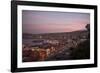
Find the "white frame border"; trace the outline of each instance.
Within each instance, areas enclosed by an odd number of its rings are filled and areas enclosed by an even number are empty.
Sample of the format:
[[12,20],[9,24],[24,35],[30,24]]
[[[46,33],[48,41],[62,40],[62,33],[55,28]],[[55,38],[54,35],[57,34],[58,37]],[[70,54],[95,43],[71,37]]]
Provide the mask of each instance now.
[[[36,6],[28,6],[22,5],[18,5],[18,10],[17,8],[18,12],[17,10],[18,15],[17,13],[18,19],[17,17],[18,22],[17,26],[18,28],[17,35],[18,33],[17,37],[18,37],[17,43],[18,41],[17,48],[18,46],[17,51],[17,65],[18,63],[17,67],[20,68],[35,67],[53,66],[68,65],[72,65],[87,64],[94,64],[94,10],[92,9],[84,9],[70,8],[65,8],[51,7]],[[80,60],[70,60],[56,61],[51,61],[37,62],[26,62],[22,63],[22,10],[36,10],[41,11],[39,10],[44,11],[53,11],[68,12],[79,12],[86,13],[90,13],[90,25],[91,23],[90,28],[92,28],[90,31],[90,42],[91,40],[90,45],[90,49],[91,47],[90,52],[90,59]]]

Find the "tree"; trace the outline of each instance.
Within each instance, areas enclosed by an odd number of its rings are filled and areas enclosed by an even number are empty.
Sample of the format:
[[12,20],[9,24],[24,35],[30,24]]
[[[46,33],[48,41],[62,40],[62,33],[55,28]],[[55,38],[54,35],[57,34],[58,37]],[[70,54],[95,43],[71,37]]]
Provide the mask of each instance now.
[[90,24],[88,24],[85,26],[88,31],[90,31]]
[[88,35],[87,39],[90,39],[90,24],[87,24],[86,26],[87,32],[88,30]]

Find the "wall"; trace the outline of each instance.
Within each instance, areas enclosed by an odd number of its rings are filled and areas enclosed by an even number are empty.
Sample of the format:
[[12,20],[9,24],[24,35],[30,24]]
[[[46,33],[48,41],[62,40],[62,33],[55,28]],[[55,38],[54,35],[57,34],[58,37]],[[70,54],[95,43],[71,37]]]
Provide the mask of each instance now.
[[[10,8],[10,0],[0,0],[0,10],[1,8],[0,13],[0,73],[10,73],[10,59],[11,51],[10,53],[11,49],[10,47],[11,43],[10,45],[10,39],[11,29],[10,31],[11,27],[10,22],[11,22],[10,17],[11,17]],[[80,73],[93,73],[91,72],[96,73],[100,73],[100,66],[97,68],[89,68],[77,69],[63,70],[46,71],[41,71],[36,73],[52,73],[52,72],[59,73],[64,73],[62,72],[69,73],[75,73],[73,72]],[[33,0],[36,1],[42,1],[55,2],[68,3],[83,4],[97,5],[99,6],[98,8],[98,10],[99,8],[98,13],[100,13],[100,4],[99,4],[100,2],[99,0]],[[98,51],[100,51],[100,44],[98,47]],[[100,14],[98,14],[98,19],[100,19]],[[99,56],[98,62],[99,60],[99,65],[100,63],[100,58]],[[100,33],[99,32],[98,37],[100,37]],[[99,40],[98,43],[100,42],[100,38],[97,40]],[[100,28],[100,25],[98,25],[98,28]],[[100,24],[100,21],[97,23]],[[31,72],[26,72],[29,73],[33,73]],[[98,54],[100,57],[100,53]],[[100,29],[97,30],[100,31]],[[37,72],[33,72],[35,73]]]

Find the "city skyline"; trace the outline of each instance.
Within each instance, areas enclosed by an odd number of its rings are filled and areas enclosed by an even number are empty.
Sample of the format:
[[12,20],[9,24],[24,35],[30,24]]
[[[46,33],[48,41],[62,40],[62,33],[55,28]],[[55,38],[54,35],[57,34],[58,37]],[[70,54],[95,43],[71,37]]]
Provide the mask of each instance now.
[[67,12],[62,12],[46,11],[39,11],[27,10],[23,10],[22,13],[22,29],[23,33],[30,33],[35,34],[48,33],[52,33],[65,32],[69,32],[81,30],[86,30],[85,26],[88,24],[90,24],[90,14],[88,13],[83,13]]

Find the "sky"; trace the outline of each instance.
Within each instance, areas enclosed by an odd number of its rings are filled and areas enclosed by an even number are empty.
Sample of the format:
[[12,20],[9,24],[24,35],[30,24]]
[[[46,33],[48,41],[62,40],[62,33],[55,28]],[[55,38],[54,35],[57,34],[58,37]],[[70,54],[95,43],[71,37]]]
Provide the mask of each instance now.
[[85,26],[88,24],[90,24],[90,14],[88,13],[83,13],[67,12],[63,12],[47,11],[41,11],[27,10],[23,10],[22,13],[22,29],[23,33],[39,34],[46,33],[54,33],[67,32],[71,32],[81,30],[86,30]]

